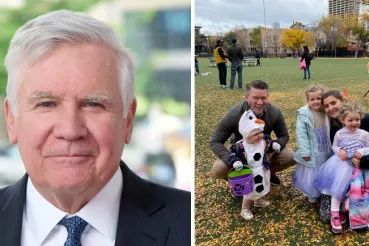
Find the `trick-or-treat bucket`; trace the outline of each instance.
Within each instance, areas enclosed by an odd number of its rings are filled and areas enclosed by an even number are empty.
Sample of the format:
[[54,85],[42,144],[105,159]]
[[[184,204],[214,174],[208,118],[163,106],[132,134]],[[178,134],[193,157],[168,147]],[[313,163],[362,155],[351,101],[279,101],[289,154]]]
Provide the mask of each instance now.
[[230,185],[232,189],[232,192],[234,196],[242,196],[251,193],[253,190],[253,179],[252,170],[249,168],[244,168],[244,169],[237,171],[233,169],[230,170],[228,174],[228,180]]

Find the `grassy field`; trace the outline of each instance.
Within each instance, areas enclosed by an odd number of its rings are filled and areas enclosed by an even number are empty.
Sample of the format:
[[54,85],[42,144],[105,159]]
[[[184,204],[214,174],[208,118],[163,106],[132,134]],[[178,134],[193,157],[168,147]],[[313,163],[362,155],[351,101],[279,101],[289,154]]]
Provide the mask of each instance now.
[[[289,147],[296,150],[295,127],[297,109],[305,104],[304,90],[308,84],[318,83],[329,89],[338,89],[342,91],[346,86],[348,93],[348,100],[357,102],[363,107],[364,111],[369,112],[369,95],[363,99],[364,94],[369,88],[369,75],[366,69],[367,60],[361,59],[316,59],[312,61],[311,70],[312,76],[311,80],[302,80],[303,72],[298,69],[299,63],[297,59],[261,59],[261,67],[243,67],[243,89],[225,90],[219,88],[218,69],[210,66],[207,59],[200,59],[200,72],[210,72],[208,76],[196,76],[195,81],[195,221],[195,229],[196,245],[344,245],[369,245],[368,240],[369,233],[365,231],[357,232],[346,231],[341,235],[332,235],[329,225],[321,223],[318,217],[316,207],[307,203],[301,193],[293,188],[291,177],[293,168],[284,171],[279,173],[282,183],[278,188],[272,187],[267,197],[271,202],[271,206],[267,208],[252,208],[255,218],[250,221],[243,220],[239,215],[241,204],[241,199],[232,198],[227,182],[215,179],[212,173],[212,166],[216,156],[210,151],[209,139],[217,123],[230,107],[244,100],[244,88],[246,83],[256,79],[264,80],[269,84],[270,92],[270,101],[280,107],[284,115],[290,135]],[[228,68],[227,85],[230,80],[230,69]]]

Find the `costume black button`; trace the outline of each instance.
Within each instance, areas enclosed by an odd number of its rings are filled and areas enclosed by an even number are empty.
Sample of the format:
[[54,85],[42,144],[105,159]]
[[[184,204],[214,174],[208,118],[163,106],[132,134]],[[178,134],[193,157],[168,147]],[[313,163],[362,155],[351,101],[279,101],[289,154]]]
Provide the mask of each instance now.
[[255,153],[254,157],[253,157],[255,161],[259,161],[261,157],[261,154],[259,153]]
[[264,190],[264,186],[262,185],[260,185],[256,187],[255,191],[259,193],[263,191]]
[[263,181],[263,177],[260,175],[258,175],[254,177],[254,183],[257,184],[261,184]]

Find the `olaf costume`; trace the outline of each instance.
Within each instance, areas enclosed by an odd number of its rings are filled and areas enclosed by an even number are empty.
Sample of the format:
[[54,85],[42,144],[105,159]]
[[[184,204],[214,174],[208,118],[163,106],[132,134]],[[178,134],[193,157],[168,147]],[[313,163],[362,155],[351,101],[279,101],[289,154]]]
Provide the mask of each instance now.
[[252,110],[249,110],[244,112],[239,122],[239,131],[243,137],[242,142],[245,152],[245,157],[248,165],[252,171],[252,173],[254,180],[254,189],[251,193],[244,195],[244,199],[251,200],[255,200],[259,199],[267,194],[270,190],[270,170],[263,165],[264,154],[266,146],[266,142],[264,139],[260,141],[260,143],[253,144],[247,143],[247,138],[256,132],[259,132],[264,130],[265,123],[261,120],[256,117]]

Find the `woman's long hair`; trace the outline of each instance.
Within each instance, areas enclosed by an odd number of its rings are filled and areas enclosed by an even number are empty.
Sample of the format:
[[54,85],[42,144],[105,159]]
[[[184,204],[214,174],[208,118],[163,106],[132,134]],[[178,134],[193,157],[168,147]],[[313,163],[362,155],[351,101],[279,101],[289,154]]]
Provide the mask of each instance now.
[[304,52],[305,53],[309,53],[309,50],[307,46],[303,46]]

